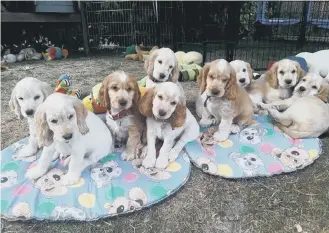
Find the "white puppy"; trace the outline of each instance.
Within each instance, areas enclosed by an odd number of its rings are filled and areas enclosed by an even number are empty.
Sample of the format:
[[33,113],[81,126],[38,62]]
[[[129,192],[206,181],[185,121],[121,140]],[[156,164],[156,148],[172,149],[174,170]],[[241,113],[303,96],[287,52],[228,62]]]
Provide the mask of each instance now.
[[253,72],[251,67],[250,64],[244,61],[240,60],[233,60],[235,61],[231,61],[230,64],[235,71],[236,72],[237,84],[242,87],[245,88],[252,82],[253,78]]
[[309,68],[309,72],[317,74],[324,78],[328,79],[329,77],[329,68],[328,64],[329,58],[329,50],[321,50],[313,53],[305,52],[300,53],[295,56],[300,57],[301,57],[305,59],[307,63]]
[[179,71],[177,58],[172,50],[168,48],[163,48],[155,50],[151,54],[149,60],[145,61],[145,68],[147,72],[146,87],[146,88],[150,88],[154,87],[156,83],[160,83],[169,81],[173,82],[177,82],[179,77]]
[[59,153],[63,155],[71,155],[68,172],[63,179],[63,185],[71,185],[77,183],[83,170],[87,167],[97,162],[111,152],[112,144],[112,137],[110,132],[104,122],[94,114],[88,111],[80,100],[74,97],[58,93],[54,93],[47,98],[45,102],[40,105],[36,113],[36,118],[37,140],[39,145],[44,147],[39,161],[37,166],[29,170],[26,175],[28,179],[36,179],[46,174],[50,167],[54,153]]
[[9,102],[9,105],[11,109],[18,117],[20,119],[26,118],[28,122],[29,128],[29,132],[30,136],[28,145],[17,152],[16,158],[17,160],[24,158],[34,156],[38,150],[38,145],[36,139],[36,133],[34,115],[38,106],[45,101],[45,100],[52,92],[51,88],[48,84],[37,79],[32,77],[28,77],[19,81],[15,86],[11,94],[11,98]]
[[[153,89],[149,89],[142,97],[139,105],[139,109],[142,114],[147,117],[147,154],[143,162],[143,166],[147,168],[155,167],[162,169],[167,167],[169,162],[175,161],[185,145],[189,142],[197,139],[199,135],[199,127],[196,120],[189,110],[187,109],[182,88],[179,86],[171,82],[167,82],[156,85]],[[155,144],[157,138],[164,141],[160,151],[159,157],[156,160],[156,151]]]

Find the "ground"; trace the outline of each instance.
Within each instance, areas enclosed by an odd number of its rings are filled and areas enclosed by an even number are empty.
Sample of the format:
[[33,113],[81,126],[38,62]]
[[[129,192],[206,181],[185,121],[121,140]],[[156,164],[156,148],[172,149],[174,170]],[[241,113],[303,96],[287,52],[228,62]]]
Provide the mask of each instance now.
[[[2,232],[13,233],[48,232],[55,233],[78,232],[82,233],[89,232],[176,232],[193,233],[191,232],[219,233],[260,232],[264,233],[295,232],[294,224],[299,224],[304,232],[329,233],[329,139],[322,139],[324,152],[313,165],[305,169],[294,173],[266,178],[260,178],[244,180],[229,180],[205,174],[193,166],[190,179],[186,184],[177,194],[154,206],[125,216],[105,219],[89,223],[55,223],[31,221],[27,222],[9,222],[2,220]],[[75,87],[82,88],[84,93],[88,93],[95,84],[103,80],[106,75],[115,70],[123,70],[133,73],[139,78],[144,77],[143,63],[135,62],[128,62],[118,57],[90,57],[48,62],[43,61],[14,64],[10,70],[1,73],[1,149],[28,135],[27,124],[16,119],[13,113],[9,111],[8,103],[11,91],[17,81],[24,77],[32,76],[50,83],[55,87],[55,83],[60,74],[67,73],[72,75]],[[183,83],[187,96],[189,108],[194,112],[194,106],[193,101],[197,92],[195,83]]]

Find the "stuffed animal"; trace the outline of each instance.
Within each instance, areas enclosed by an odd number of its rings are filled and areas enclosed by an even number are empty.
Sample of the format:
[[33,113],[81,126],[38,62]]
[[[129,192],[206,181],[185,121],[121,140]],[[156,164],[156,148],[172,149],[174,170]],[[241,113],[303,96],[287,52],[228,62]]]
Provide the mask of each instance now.
[[75,96],[80,99],[81,97],[81,93],[79,89],[75,89],[71,90],[70,88],[72,85],[72,79],[70,75],[66,74],[62,74],[58,80],[57,81],[55,91],[56,92],[69,95],[71,96]]
[[179,51],[175,53],[177,59],[179,64],[185,64],[187,65],[196,64],[200,66],[201,66],[203,62],[203,58],[202,54],[198,52],[192,51],[186,53],[182,51]]
[[24,48],[26,49],[22,49],[19,53],[19,56],[23,56],[25,60],[40,60],[42,58],[42,54],[37,52],[34,48]]
[[63,58],[67,58],[68,54],[68,50],[59,48],[60,47],[51,47],[46,50],[46,53],[42,53],[43,56],[45,60],[51,61],[52,60],[58,59],[58,60]]
[[4,55],[3,58],[8,64],[13,63],[15,63],[17,58],[16,57],[14,54],[7,54],[9,55]]
[[300,57],[305,59],[310,72],[315,73],[326,79],[329,78],[329,50],[321,50],[313,53],[303,52],[296,55],[296,57]]
[[140,61],[144,61],[145,60],[145,56],[147,56],[153,52],[154,50],[158,49],[158,46],[154,46],[150,51],[142,50],[140,46],[138,46],[132,45],[127,48],[126,53],[125,59],[128,60]]

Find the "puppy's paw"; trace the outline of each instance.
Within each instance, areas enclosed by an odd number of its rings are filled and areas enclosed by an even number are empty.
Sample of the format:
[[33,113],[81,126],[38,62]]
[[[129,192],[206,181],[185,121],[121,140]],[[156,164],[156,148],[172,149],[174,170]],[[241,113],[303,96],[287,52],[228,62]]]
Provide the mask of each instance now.
[[179,152],[176,150],[175,149],[171,149],[170,153],[169,151],[169,157],[168,155],[169,159],[169,162],[173,162],[176,161],[177,157],[178,157],[180,152]]
[[[15,160],[24,160],[24,161],[28,160],[32,162],[36,160],[36,155],[37,149],[30,146],[24,146],[18,150],[16,154],[13,156]],[[33,159],[35,160],[32,160]]]
[[159,156],[157,160],[156,161],[155,167],[159,169],[163,169],[167,168],[167,167],[169,163],[168,156]]
[[25,175],[26,178],[31,180],[35,180],[41,177],[45,174],[46,174],[47,170],[42,169],[41,170],[39,166],[35,166],[37,167],[34,167],[28,170]]
[[240,127],[238,125],[234,124],[232,124],[231,126],[231,130],[230,128],[232,134],[236,134],[240,132]]
[[262,109],[264,110],[259,110],[258,113],[260,115],[265,116],[269,115],[268,111],[271,109],[266,110]]
[[199,123],[201,127],[210,127],[213,123],[212,119],[206,119],[202,118]]
[[131,161],[135,159],[135,155],[132,153],[127,153],[125,150],[121,155],[121,159],[125,161]]
[[73,185],[77,183],[78,183],[80,176],[80,174],[71,172],[69,172],[63,177],[62,182],[62,184],[65,186]]
[[266,110],[271,107],[269,106],[271,105],[262,103],[257,103],[257,105],[258,109],[262,110]]
[[69,164],[71,160],[71,156],[69,156],[65,158],[61,158],[61,162],[64,167],[68,167]]
[[155,166],[156,160],[155,156],[153,159],[153,157],[151,158],[148,156],[146,156],[143,161],[142,163],[143,167],[148,168],[154,168]]
[[227,140],[229,135],[228,133],[224,133],[216,132],[214,135],[214,140],[218,142],[222,142]]

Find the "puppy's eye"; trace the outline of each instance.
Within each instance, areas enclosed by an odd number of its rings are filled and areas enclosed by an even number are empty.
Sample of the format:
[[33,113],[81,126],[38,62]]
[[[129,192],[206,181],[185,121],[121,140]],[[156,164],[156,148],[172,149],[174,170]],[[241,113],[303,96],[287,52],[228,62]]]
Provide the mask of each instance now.
[[19,97],[19,100],[23,100],[23,98],[21,97]]
[[162,95],[158,95],[158,97],[161,101],[163,98],[163,96]]
[[278,72],[282,75],[284,75],[284,71],[282,71]]
[[296,70],[294,70],[291,72],[292,74],[296,73]]
[[306,79],[302,79],[303,82],[306,82]]
[[170,69],[174,68],[172,67],[174,66],[169,66]]
[[34,100],[38,100],[40,97],[40,95],[38,95],[34,97]]
[[72,119],[73,118],[73,114],[69,115],[68,119]]
[[172,101],[171,104],[172,105],[176,105],[178,103],[176,101]]
[[317,89],[317,87],[316,86],[312,86],[313,89]]
[[246,72],[246,69],[241,70],[244,72]]
[[112,88],[115,92],[116,90],[117,92],[118,88],[117,86],[113,86]]
[[55,119],[54,119],[50,121],[55,124],[59,121]]
[[162,64],[162,61],[160,60],[157,62],[160,64]]
[[211,79],[214,79],[214,76],[213,75],[209,75],[210,80]]
[[129,92],[133,89],[129,87],[127,90]]

